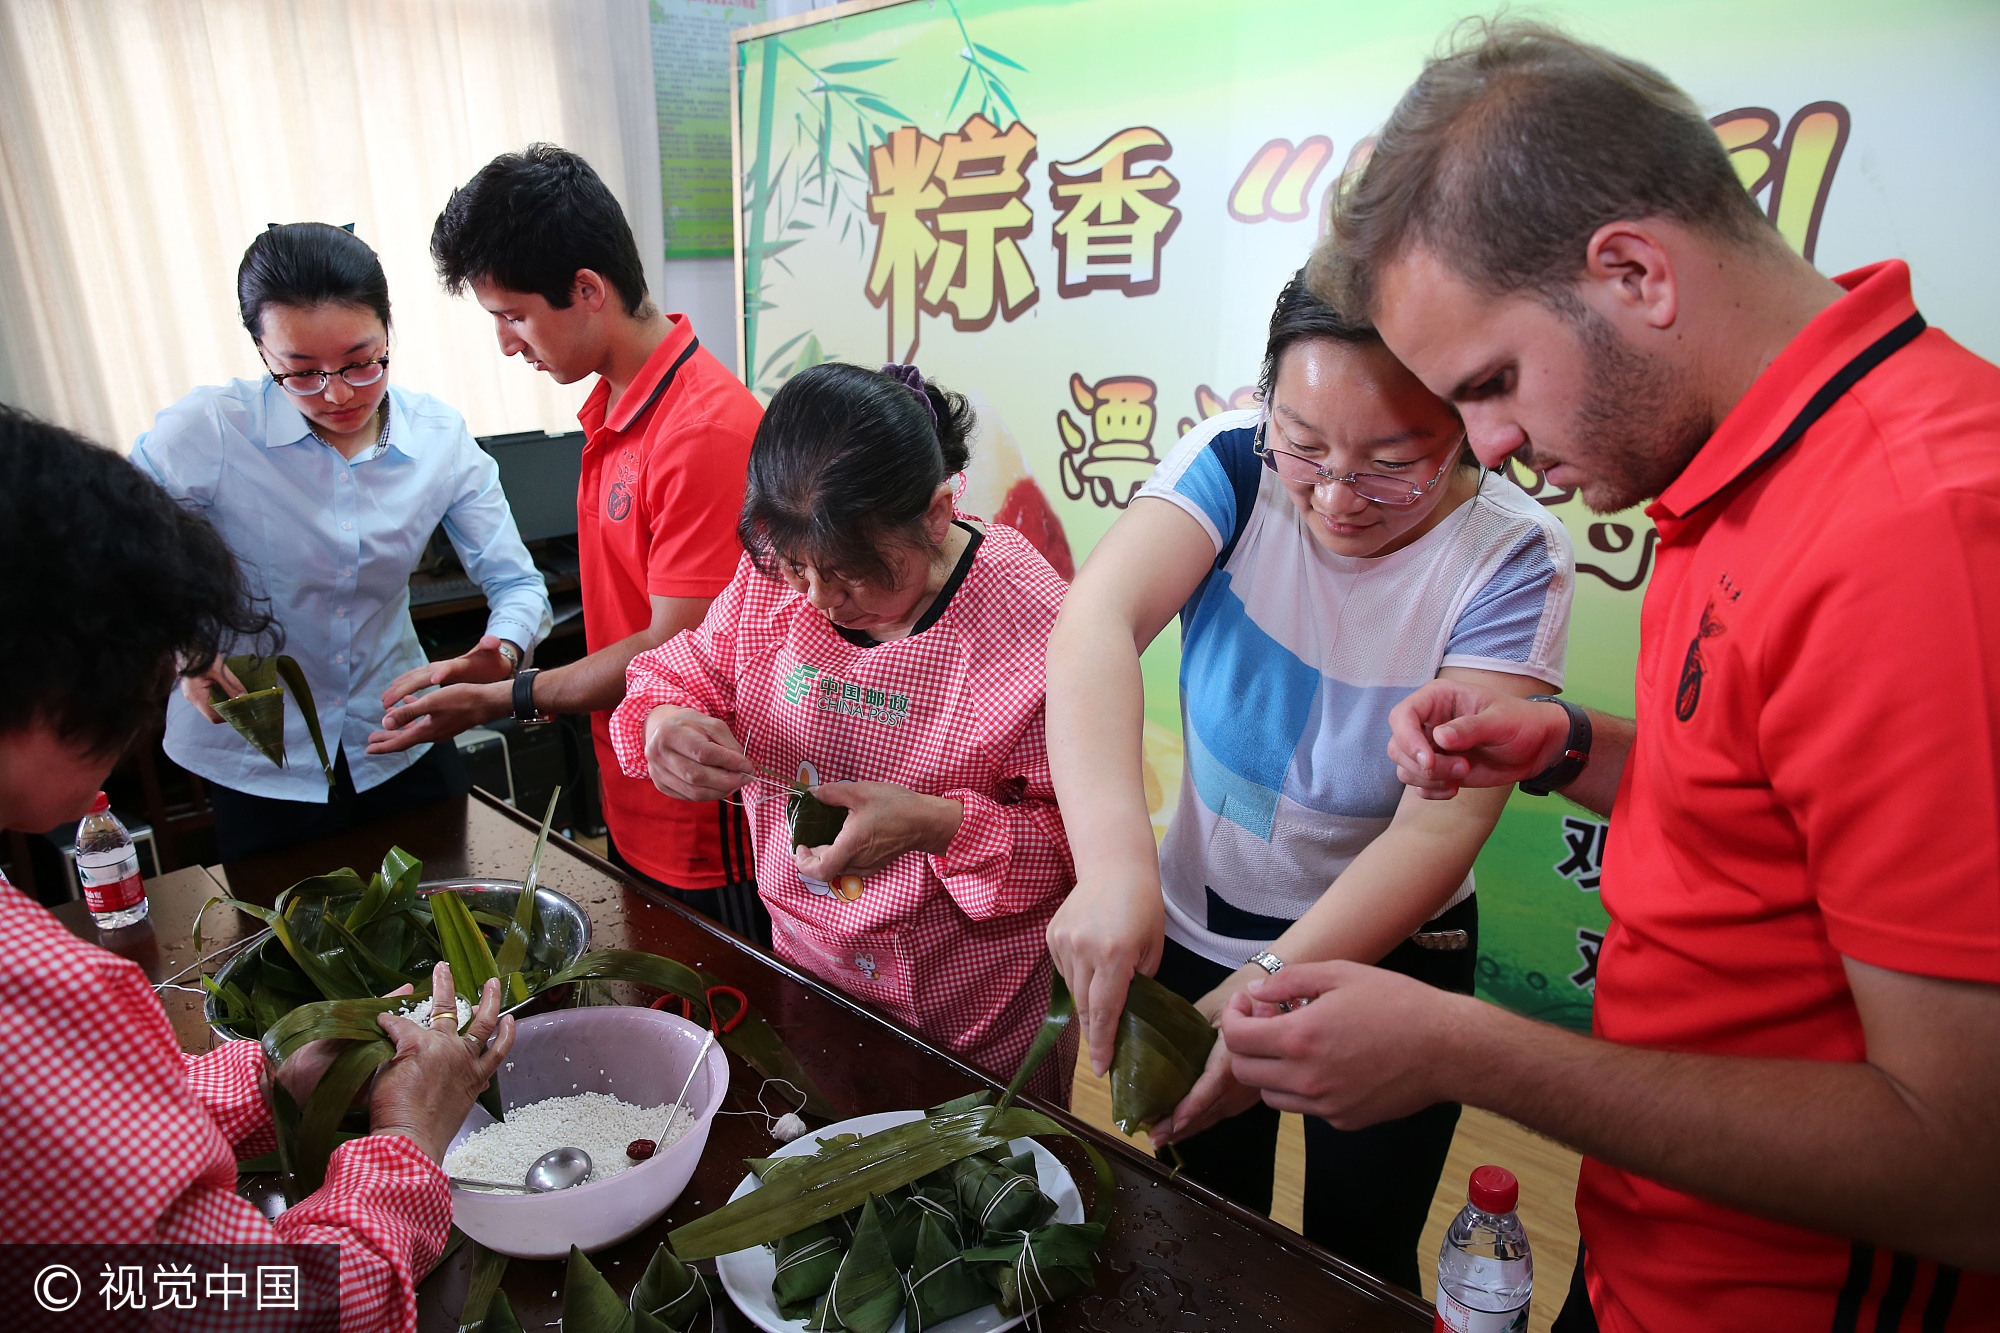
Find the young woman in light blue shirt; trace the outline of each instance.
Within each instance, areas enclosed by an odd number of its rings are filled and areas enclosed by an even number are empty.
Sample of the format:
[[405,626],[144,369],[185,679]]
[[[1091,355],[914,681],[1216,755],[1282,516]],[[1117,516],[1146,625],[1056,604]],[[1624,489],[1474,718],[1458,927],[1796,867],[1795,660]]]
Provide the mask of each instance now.
[[373,250],[342,227],[303,223],[272,226],[249,245],[237,275],[240,313],[268,373],[265,378],[197,388],[158,416],[133,449],[132,462],[216,525],[282,626],[285,651],[299,662],[310,683],[336,780],[332,791],[319,770],[302,713],[289,703],[285,715],[287,767],[279,769],[221,722],[207,698],[211,682],[234,697],[244,689],[220,657],[169,702],[165,750],[178,764],[209,782],[219,853],[225,862],[469,790],[454,746],[418,747],[398,754],[368,755],[366,738],[380,723],[383,692],[398,675],[425,662],[409,613],[408,578],[439,522],[490,606],[485,635],[469,653],[441,665],[441,682],[504,680],[551,627],[550,601],[502,494],[496,465],[473,441],[460,414],[436,398],[388,385],[390,312],[385,275]]

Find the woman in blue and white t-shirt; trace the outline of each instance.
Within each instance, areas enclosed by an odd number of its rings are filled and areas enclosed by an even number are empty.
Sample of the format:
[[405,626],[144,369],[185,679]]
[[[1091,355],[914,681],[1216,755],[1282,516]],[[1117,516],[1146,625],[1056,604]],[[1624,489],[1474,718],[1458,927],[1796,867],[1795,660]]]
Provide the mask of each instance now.
[[[1214,416],[1184,437],[1096,548],[1074,584],[1048,647],[1049,751],[1079,882],[1048,928],[1049,949],[1077,999],[1094,1062],[1102,1072],[1132,972],[1150,971],[1214,1019],[1236,991],[1284,963],[1345,959],[1374,963],[1465,994],[1472,991],[1478,929],[1471,865],[1499,816],[1508,790],[1467,790],[1443,803],[1404,789],[1386,752],[1391,707],[1440,673],[1523,696],[1560,689],[1574,572],[1563,526],[1507,479],[1481,473],[1456,414],[1399,364],[1374,333],[1314,297],[1300,274],[1286,285],[1273,316],[1260,385],[1263,408]],[[1460,1111],[1448,1104],[1353,1133],[1307,1119],[1307,1237],[1394,1282],[1419,1290],[1415,1249]],[[1278,1115],[1231,1078],[1220,1041],[1201,1081],[1152,1138],[1177,1144],[1189,1174],[1256,1210],[1269,1212]],[[1182,618],[1181,704],[1186,758],[1178,808],[1157,852],[1143,787],[1141,652],[1177,612]]]

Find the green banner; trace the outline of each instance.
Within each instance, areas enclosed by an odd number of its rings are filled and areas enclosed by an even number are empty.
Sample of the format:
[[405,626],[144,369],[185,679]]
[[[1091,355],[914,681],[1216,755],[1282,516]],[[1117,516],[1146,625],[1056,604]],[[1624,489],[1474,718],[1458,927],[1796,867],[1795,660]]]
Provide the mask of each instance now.
[[[974,399],[981,421],[964,508],[1018,526],[1067,574],[1124,508],[1162,454],[1201,418],[1249,403],[1271,305],[1282,282],[1311,252],[1336,178],[1369,151],[1372,131],[1464,11],[1463,4],[1310,0],[1227,6],[1181,0],[925,0],[780,30],[738,32],[736,51],[744,378],[765,397],[798,369],[824,360],[909,361]],[[1792,244],[1830,273],[1895,255],[1911,259],[1926,314],[1989,357],[2000,348],[2000,272],[1988,261],[1982,221],[2000,194],[1995,157],[1963,146],[2000,108],[2000,5],[1914,0],[1889,11],[1844,0],[1649,4],[1608,0],[1552,13],[1579,34],[1662,67],[1706,107],[1743,180]],[[1585,1027],[1604,915],[1596,897],[1606,826],[1560,800],[1516,796],[1479,861],[1482,993],[1519,1011]],[[1578,555],[1567,696],[1630,715],[1640,602],[1657,538],[1644,514],[1592,515],[1568,492],[1510,472],[1568,525]],[[1160,828],[1174,807],[1180,775],[1176,636],[1170,631],[1145,657],[1147,790]]]
[[733,194],[729,157],[732,122],[729,94],[730,31],[763,20],[765,0],[649,0],[650,34],[661,163],[664,253],[668,259],[729,257],[733,252]]

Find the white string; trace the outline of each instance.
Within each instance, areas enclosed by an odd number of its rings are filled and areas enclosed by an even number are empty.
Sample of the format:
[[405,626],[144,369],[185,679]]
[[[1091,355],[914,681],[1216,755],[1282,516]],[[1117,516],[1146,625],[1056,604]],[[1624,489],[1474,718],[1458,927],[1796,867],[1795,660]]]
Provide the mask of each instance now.
[[814,1241],[794,1252],[782,1262],[776,1265],[776,1271],[781,1273],[798,1264],[818,1257],[829,1250],[838,1247],[840,1241],[835,1237],[830,1235]]
[[[767,1132],[779,1141],[789,1143],[803,1136],[809,1130],[798,1114],[810,1098],[796,1086],[786,1079],[771,1078],[763,1081],[757,1093],[758,1111],[719,1111],[718,1115],[759,1116],[765,1120]],[[771,1113],[764,1100],[766,1092],[775,1083],[791,1090],[799,1099],[797,1107],[782,1114]]]
[[1025,1175],[1015,1174],[996,1191],[982,1211],[980,1221],[982,1229],[988,1226],[994,1209],[1017,1185],[1032,1185]]

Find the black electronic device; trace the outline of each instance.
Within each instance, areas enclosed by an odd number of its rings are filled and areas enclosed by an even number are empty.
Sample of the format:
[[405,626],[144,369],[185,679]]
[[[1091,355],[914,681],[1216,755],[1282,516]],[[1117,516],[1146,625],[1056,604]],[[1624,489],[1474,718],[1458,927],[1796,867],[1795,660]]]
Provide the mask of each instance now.
[[533,431],[482,437],[476,441],[498,464],[501,484],[524,543],[574,535],[577,529],[577,500],[585,435],[580,431],[559,434]]

